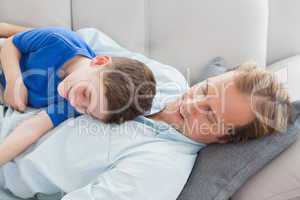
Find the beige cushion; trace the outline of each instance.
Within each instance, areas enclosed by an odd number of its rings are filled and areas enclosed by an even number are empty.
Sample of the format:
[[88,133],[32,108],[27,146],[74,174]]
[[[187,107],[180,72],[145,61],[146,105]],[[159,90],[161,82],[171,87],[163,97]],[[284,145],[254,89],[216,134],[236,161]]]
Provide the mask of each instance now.
[[71,17],[70,4],[70,0],[9,0],[0,0],[0,22],[6,22],[13,23],[21,25],[33,27],[44,26],[62,26],[66,27],[71,28]]
[[294,55],[300,54],[300,28],[299,24],[300,14],[299,10],[300,6],[300,0],[269,0],[269,8],[270,14],[269,19],[268,50],[268,64]]
[[228,66],[233,66],[249,60],[255,60],[261,65],[265,65],[266,55],[268,12],[268,1],[256,0],[232,0],[228,1],[212,0],[191,0],[187,1],[161,0],[132,0],[128,1],[112,0],[72,0],[72,12],[74,29],[85,27],[93,27],[102,31],[111,37],[123,46],[130,50],[143,53],[155,59],[174,66],[182,72],[193,83],[197,82],[206,64],[213,58],[217,56],[221,56],[225,58]]
[[[291,199],[295,200],[300,198],[300,137],[297,142],[284,152],[277,158],[264,168],[259,173],[254,176],[234,195],[232,200],[284,200]],[[270,66],[269,69],[276,71],[277,76],[285,83],[289,90],[293,100],[300,100],[300,93],[299,89],[300,81],[299,77],[300,71],[300,56],[296,56],[291,58],[281,61]]]
[[177,67],[190,80],[194,83],[198,80],[206,65],[211,59],[217,56],[224,57],[227,65],[233,67],[245,61],[254,60],[261,65],[265,66],[268,13],[268,1],[260,0],[232,0],[228,1],[212,0],[191,0],[187,1],[161,0],[149,0],[150,35],[151,43],[150,56],[161,61]]
[[103,31],[110,36],[120,44],[130,50],[139,52],[147,54],[146,49],[146,45],[147,41],[146,37],[146,28],[147,24],[145,18],[145,9],[144,0],[132,0],[128,1],[112,0],[72,0],[73,25],[73,29],[76,30],[80,28],[91,27],[97,28]]

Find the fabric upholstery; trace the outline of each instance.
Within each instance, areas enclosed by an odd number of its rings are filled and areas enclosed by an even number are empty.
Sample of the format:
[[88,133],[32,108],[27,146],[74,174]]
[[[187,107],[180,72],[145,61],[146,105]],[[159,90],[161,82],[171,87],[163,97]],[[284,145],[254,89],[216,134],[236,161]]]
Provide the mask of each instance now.
[[225,58],[230,66],[234,66],[248,60],[255,60],[261,65],[265,65],[268,21],[268,1],[254,0],[235,0],[229,1],[207,0],[190,0],[187,4],[181,1],[167,0],[162,1],[156,0],[138,0],[124,1],[112,0],[108,1],[104,0],[43,0],[43,4],[37,0],[0,0],[0,20],[30,26],[46,26],[50,25],[71,26],[75,30],[84,27],[92,27],[97,28],[110,36],[127,49],[145,54],[150,57],[170,65],[175,66],[193,83],[197,82],[205,64],[213,57],[219,55]]
[[268,46],[268,65],[276,61],[300,54],[300,29],[299,22],[300,14],[299,10],[300,6],[300,0],[269,0],[269,8],[270,12],[269,21]]
[[146,29],[147,23],[145,23],[145,0],[132,0],[128,1],[112,0],[84,0],[86,1],[78,0],[72,0],[72,9],[73,29],[76,30],[80,28],[89,27],[97,28],[103,31],[109,35],[113,38],[120,44],[130,50],[139,52],[146,53],[146,45],[147,41],[146,36]]
[[36,0],[0,0],[0,22],[6,22],[11,23],[18,24],[31,27],[48,26],[61,26],[71,28],[71,15],[70,0],[42,0],[44,1]]
[[191,0],[187,3],[182,1],[166,0],[149,0],[150,36],[150,56],[161,61],[177,67],[193,84],[197,81],[206,63],[215,56],[219,56],[224,57],[229,66],[235,66],[243,62],[251,60],[255,60],[261,65],[265,65],[266,53],[266,48],[268,5],[268,1],[256,0],[233,0],[229,1],[209,0]]

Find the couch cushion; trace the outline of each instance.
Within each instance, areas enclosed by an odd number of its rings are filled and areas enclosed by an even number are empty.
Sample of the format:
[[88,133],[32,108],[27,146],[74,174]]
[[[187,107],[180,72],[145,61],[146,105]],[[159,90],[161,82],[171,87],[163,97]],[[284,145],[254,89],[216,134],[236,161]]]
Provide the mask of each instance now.
[[[300,117],[298,117],[297,123],[291,124],[286,132],[280,134],[272,135],[256,140],[252,140],[245,144],[218,144],[210,145],[200,152],[189,179],[178,200],[225,200],[230,198],[246,181],[249,178],[260,170],[264,166],[288,147],[295,141],[297,135],[300,130]],[[300,102],[294,104],[293,121],[300,113]],[[208,67],[216,68],[222,62],[219,58],[214,60]],[[261,199],[259,198],[249,198],[252,199]]]
[[224,57],[229,66],[235,66],[245,61],[254,60],[261,66],[265,66],[266,53],[268,14],[268,1],[256,0],[233,0],[229,1],[209,0],[191,0],[187,3],[184,1],[179,1],[175,4],[173,0],[151,0],[149,3],[149,14],[150,56],[163,62],[176,67],[193,83],[198,81],[206,63],[212,58],[218,55]]
[[13,23],[17,24],[31,27],[46,26],[61,26],[71,28],[71,17],[70,4],[70,0],[43,0],[42,2],[39,0],[0,0],[0,22],[4,22]]
[[299,22],[300,14],[299,10],[300,6],[300,0],[269,0],[269,6],[270,14],[269,19],[268,50],[267,59],[269,64],[294,55],[300,54],[300,29]]
[[249,60],[256,60],[261,66],[265,66],[266,54],[268,11],[268,1],[256,0],[234,0],[230,1],[208,0],[190,0],[188,3],[179,1],[175,3],[173,0],[136,0],[126,1],[112,0],[108,1],[104,0],[88,0],[84,1],[80,0],[72,0],[72,14],[73,28],[76,30],[83,27],[94,27],[99,29],[111,36],[120,44],[130,50],[144,54],[169,65],[174,66],[182,72],[193,83],[199,82],[198,81],[204,65],[214,56],[219,55],[225,57],[231,67]]
[[92,27],[100,29],[113,38],[119,43],[123,46],[130,50],[139,52],[143,53],[147,53],[146,50],[147,39],[146,38],[146,29],[147,24],[145,20],[145,0],[133,0],[129,1],[109,0],[110,1],[104,0],[72,0],[72,13],[73,29],[76,30],[80,28],[88,27]]
[[225,66],[225,60],[221,57],[216,57],[205,67],[200,76],[200,77],[199,81],[201,82],[205,80],[210,77],[216,76],[224,73],[228,70]]

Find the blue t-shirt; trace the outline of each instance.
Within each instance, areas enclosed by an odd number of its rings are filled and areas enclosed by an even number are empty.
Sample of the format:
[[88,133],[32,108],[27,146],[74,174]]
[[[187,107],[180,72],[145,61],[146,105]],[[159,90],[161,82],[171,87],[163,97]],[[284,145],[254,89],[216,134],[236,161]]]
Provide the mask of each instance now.
[[[68,101],[59,96],[57,89],[58,84],[63,80],[59,76],[59,71],[64,64],[65,63],[77,55],[81,55],[90,58],[92,58],[96,56],[94,52],[83,40],[80,36],[73,32],[63,28],[52,27],[48,28],[39,28],[16,34],[13,38],[13,43],[21,53],[20,66],[24,83],[28,90],[28,107],[38,108],[47,107],[46,111],[50,118],[54,126],[56,126],[70,117],[76,117],[80,115],[69,103]],[[5,78],[3,74],[0,74],[0,83],[5,87]]]

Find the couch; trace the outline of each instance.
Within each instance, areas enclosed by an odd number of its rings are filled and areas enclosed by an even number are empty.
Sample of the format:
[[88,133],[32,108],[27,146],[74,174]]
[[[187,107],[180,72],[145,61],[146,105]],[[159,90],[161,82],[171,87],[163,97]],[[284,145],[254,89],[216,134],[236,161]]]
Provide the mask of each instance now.
[[[125,0],[30,0],[0,0],[0,22],[2,21],[35,27],[42,26],[63,26],[75,30],[85,27],[94,27],[100,29],[128,49],[145,54],[150,57],[174,66],[181,71],[191,84],[196,83],[207,62],[214,57],[221,56],[226,59],[227,65],[234,66],[246,61],[253,60],[263,67],[267,66],[272,70],[279,70],[286,67],[285,62],[280,65],[270,65],[276,61],[300,54],[300,28],[299,24],[300,10],[300,0],[235,0],[226,1],[214,0]],[[254,200],[266,199],[279,200],[300,198],[300,139],[295,144],[248,181],[231,199],[236,200]],[[291,76],[286,80],[293,100],[300,99],[300,93],[297,89],[299,82],[296,75],[300,73],[300,57],[294,57],[291,68],[286,68]]]

